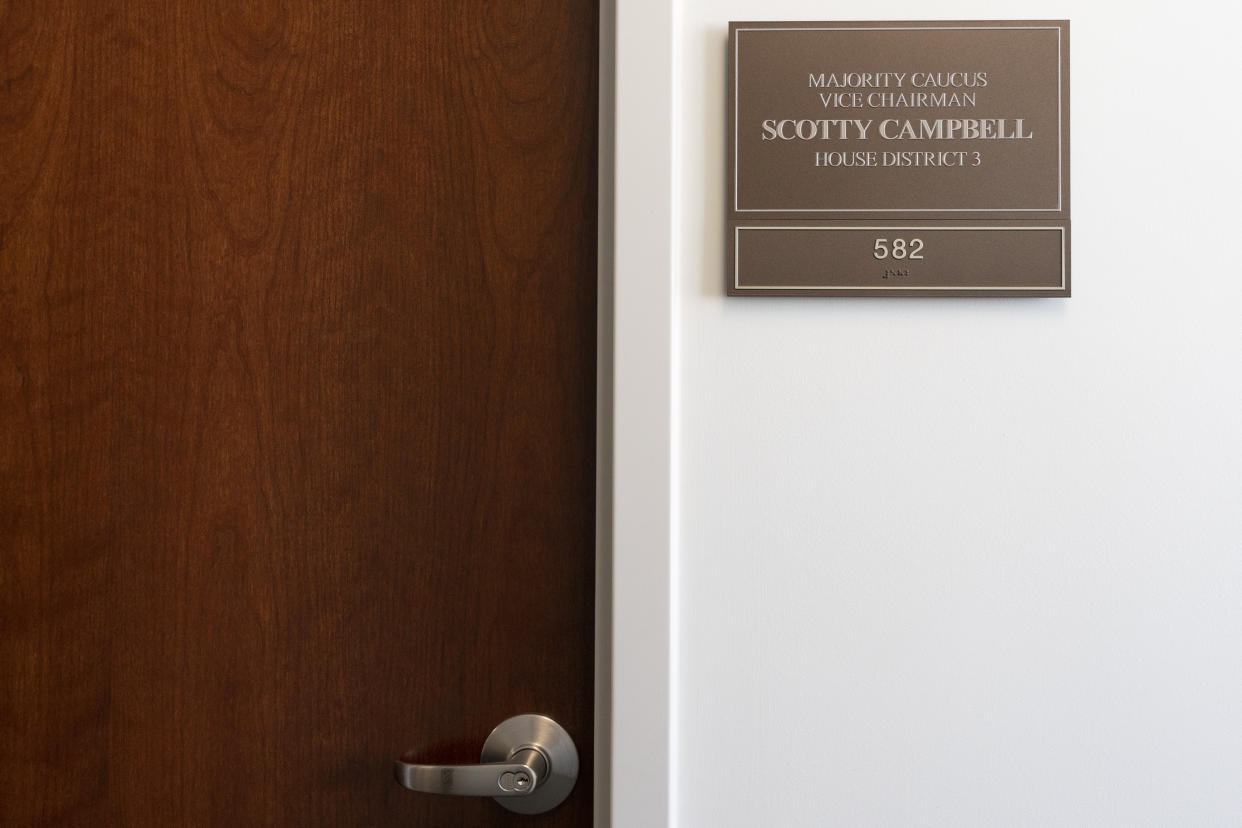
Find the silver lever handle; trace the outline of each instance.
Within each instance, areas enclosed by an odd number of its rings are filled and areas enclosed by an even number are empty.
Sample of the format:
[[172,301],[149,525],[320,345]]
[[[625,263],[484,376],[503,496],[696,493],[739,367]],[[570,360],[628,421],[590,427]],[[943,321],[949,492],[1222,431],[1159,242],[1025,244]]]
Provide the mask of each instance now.
[[395,769],[398,782],[408,789],[419,792],[467,796],[490,796],[495,797],[526,796],[534,793],[547,771],[548,762],[539,750],[531,748],[519,751],[509,761],[484,763],[472,765],[424,765],[396,761]]
[[542,813],[559,805],[569,794],[575,784],[578,771],[578,755],[572,740],[560,725],[546,716],[527,714],[508,719],[495,728],[484,743],[480,765],[434,765],[416,764],[399,760],[394,763],[395,779],[404,787],[417,792],[469,796],[489,796],[511,811],[529,814]]

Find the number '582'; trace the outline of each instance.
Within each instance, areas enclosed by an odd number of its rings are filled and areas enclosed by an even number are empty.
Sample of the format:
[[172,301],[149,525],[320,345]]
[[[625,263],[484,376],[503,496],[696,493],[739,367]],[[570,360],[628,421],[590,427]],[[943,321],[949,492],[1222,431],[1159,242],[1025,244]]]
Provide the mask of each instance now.
[[875,240],[873,256],[880,261],[887,258],[898,260],[904,259],[919,260],[924,258],[922,254],[924,244],[922,240],[917,238],[912,239],[908,242],[899,238],[891,240],[879,238]]

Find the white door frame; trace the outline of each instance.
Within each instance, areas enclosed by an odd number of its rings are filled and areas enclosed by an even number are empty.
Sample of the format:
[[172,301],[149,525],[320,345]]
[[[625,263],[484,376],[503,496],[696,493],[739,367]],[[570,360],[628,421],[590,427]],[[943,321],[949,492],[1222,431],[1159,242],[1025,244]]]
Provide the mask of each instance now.
[[675,811],[676,543],[677,304],[675,278],[677,195],[674,187],[675,105],[678,86],[675,41],[680,5],[676,0],[600,0],[599,289],[599,512],[598,516],[596,825],[617,828],[661,828],[673,824]]

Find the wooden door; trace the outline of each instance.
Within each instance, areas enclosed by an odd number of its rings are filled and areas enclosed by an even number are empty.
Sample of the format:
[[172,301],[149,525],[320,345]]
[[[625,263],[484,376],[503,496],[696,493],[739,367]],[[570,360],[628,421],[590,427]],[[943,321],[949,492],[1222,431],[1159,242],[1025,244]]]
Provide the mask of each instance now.
[[[588,825],[591,813],[593,590],[597,7],[591,2],[192,0],[0,0],[0,825]],[[484,736],[506,716],[545,712],[570,730],[584,761],[577,787],[566,804],[544,817],[515,817],[492,802],[411,794],[394,784],[390,763],[409,747],[424,759],[476,761]]]

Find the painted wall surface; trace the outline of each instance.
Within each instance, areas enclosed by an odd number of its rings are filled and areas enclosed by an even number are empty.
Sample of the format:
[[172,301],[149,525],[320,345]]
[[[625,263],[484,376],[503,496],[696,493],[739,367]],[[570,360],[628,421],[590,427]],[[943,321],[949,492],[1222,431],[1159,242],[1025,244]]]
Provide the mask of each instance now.
[[[1225,3],[805,2],[798,0],[685,0],[680,20],[680,112],[679,397],[675,807],[680,826],[987,826],[1242,826],[1242,209],[1242,125],[1236,100],[1242,66]],[[1069,18],[1072,22],[1073,299],[728,299],[724,295],[726,28],[729,19],[928,19]]]

